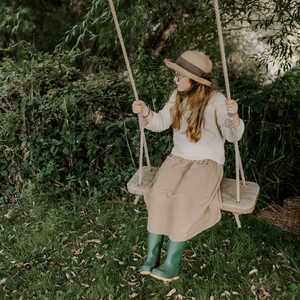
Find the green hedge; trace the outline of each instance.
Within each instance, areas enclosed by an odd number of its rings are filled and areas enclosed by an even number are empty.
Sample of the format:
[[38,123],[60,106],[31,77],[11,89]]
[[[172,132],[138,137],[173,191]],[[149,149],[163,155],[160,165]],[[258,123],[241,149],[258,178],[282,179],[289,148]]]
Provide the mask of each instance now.
[[[126,75],[108,68],[98,59],[96,69],[97,73],[82,73],[79,69],[82,54],[78,52],[60,52],[53,55],[36,53],[28,49],[24,60],[3,59],[0,66],[0,179],[1,201],[16,201],[29,193],[40,193],[51,199],[66,199],[78,194],[83,196],[98,197],[102,200],[124,197],[126,193],[126,182],[133,173],[138,162],[139,134],[136,117],[131,112],[132,93]],[[299,168],[299,130],[297,126],[299,119],[299,70],[296,69],[271,85],[262,87],[250,77],[242,76],[233,82],[234,95],[240,100],[240,109],[247,126],[244,138],[240,144],[247,179],[258,181],[262,188],[262,199],[279,201],[284,197],[299,193]],[[172,88],[172,75],[163,66],[161,61],[145,54],[134,68],[137,85],[140,91],[140,97],[158,110],[167,98]],[[159,165],[172,147],[171,135],[167,132],[160,134],[147,133],[151,157],[154,164]],[[227,154],[226,175],[234,177],[233,145],[227,145]]]

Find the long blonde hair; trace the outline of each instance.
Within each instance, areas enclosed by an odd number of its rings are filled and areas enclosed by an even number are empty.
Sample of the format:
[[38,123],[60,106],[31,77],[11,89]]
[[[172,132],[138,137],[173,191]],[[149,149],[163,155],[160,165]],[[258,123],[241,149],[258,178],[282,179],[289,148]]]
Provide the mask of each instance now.
[[[181,120],[185,109],[189,109],[191,113],[187,120],[188,125],[186,132],[187,137],[193,142],[198,142],[201,137],[201,130],[202,124],[204,127],[204,114],[205,110],[210,98],[214,88],[203,85],[192,80],[191,81],[191,89],[185,92],[177,92],[176,99],[175,110],[174,108],[172,128],[180,130]],[[187,103],[183,103],[185,98],[187,98]]]

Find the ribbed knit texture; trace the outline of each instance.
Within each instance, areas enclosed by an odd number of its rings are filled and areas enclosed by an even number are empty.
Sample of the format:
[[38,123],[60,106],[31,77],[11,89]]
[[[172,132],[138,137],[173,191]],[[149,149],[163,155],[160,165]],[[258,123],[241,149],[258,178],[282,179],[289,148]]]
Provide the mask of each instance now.
[[[173,129],[173,140],[174,146],[171,153],[174,155],[190,160],[201,160],[208,159],[213,160],[220,164],[224,164],[225,160],[224,147],[225,140],[233,143],[241,139],[244,131],[244,123],[241,119],[238,128],[231,128],[227,127],[230,122],[226,106],[226,99],[224,95],[218,92],[213,92],[212,96],[207,105],[204,116],[204,126],[201,131],[201,139],[197,142],[193,142],[189,140],[186,134],[187,125],[186,118],[188,112],[183,113],[184,117],[181,121],[181,126],[179,130]],[[158,112],[153,112],[144,120],[146,129],[156,132],[160,132],[166,130],[171,126],[173,119],[171,110],[174,106],[176,101],[176,89],[172,94],[162,110]]]

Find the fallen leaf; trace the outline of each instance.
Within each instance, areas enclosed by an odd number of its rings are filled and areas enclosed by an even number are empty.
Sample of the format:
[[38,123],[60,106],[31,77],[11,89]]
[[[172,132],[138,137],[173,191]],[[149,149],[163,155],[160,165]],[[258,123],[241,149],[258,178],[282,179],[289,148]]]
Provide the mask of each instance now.
[[98,239],[93,239],[85,241],[87,243],[92,243],[101,244],[101,241]]
[[100,255],[97,251],[96,256],[96,258],[100,260],[104,257],[104,255]]
[[221,295],[221,297],[226,297],[231,295],[229,291],[225,290]]
[[252,285],[250,289],[251,289],[252,294],[256,297],[257,295],[256,290],[256,286],[254,285]]
[[80,247],[79,249],[75,249],[73,252],[73,255],[78,256],[82,253],[82,249]]
[[175,292],[176,294],[176,289],[175,288],[171,290],[170,290],[166,296],[169,297],[173,295]]
[[10,219],[11,218],[13,213],[13,209],[11,209],[7,212],[8,213],[4,215],[5,218]]
[[261,287],[259,290],[259,299],[261,300],[265,300],[270,299],[271,296],[270,293],[265,290],[264,287]]
[[137,293],[133,293],[129,295],[129,298],[132,299],[137,297],[139,295]]
[[134,252],[133,255],[139,257],[139,258],[143,258],[143,256],[142,256],[138,253]]
[[248,274],[251,275],[259,273],[257,272],[259,271],[255,268],[251,270]]

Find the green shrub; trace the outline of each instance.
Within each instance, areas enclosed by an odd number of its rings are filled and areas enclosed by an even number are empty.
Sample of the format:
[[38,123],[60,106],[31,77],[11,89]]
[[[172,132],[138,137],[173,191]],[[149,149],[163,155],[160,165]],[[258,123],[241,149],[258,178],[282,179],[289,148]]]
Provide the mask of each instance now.
[[[73,195],[94,196],[102,200],[123,197],[127,181],[137,167],[139,148],[139,133],[137,120],[131,111],[132,92],[125,74],[111,70],[105,66],[105,62],[98,61],[97,73],[84,73],[79,70],[81,52],[59,52],[53,55],[37,53],[28,49],[26,59],[17,61],[5,57],[0,66],[0,185],[2,200],[13,201],[22,197],[24,188],[29,184],[31,192],[43,193],[48,199],[69,198]],[[299,186],[297,179],[299,175],[299,150],[299,130],[297,126],[299,118],[299,70],[295,69],[271,85],[264,87],[245,75],[233,81],[234,94],[240,101],[241,116],[246,121],[246,132],[240,146],[247,179],[257,181],[262,187],[262,199],[275,200],[279,201],[283,197],[299,193]],[[156,110],[162,107],[172,89],[173,75],[165,68],[160,60],[144,53],[142,58],[133,67],[140,96]],[[169,131],[159,134],[146,132],[152,164],[159,165],[172,148],[172,138]],[[227,176],[234,176],[234,158],[232,145],[227,145],[227,162],[225,169]]]
[[[112,78],[118,78],[110,74],[102,74],[83,76],[74,66],[73,54],[53,56],[49,55],[33,54],[31,60],[26,60],[17,64],[11,59],[5,59],[1,65],[1,119],[0,123],[1,149],[1,189],[5,191],[9,188],[15,193],[20,192],[24,183],[28,180],[37,183],[37,188],[52,189],[62,189],[67,192],[76,192],[86,188],[87,182],[91,185],[97,185],[97,178],[105,167],[112,166],[120,168],[123,164],[130,164],[130,158],[126,159],[128,151],[124,138],[124,126],[121,118],[129,108],[124,105],[124,99],[127,103],[127,85]],[[129,116],[129,124],[133,117]],[[119,102],[115,101],[118,94]]]

